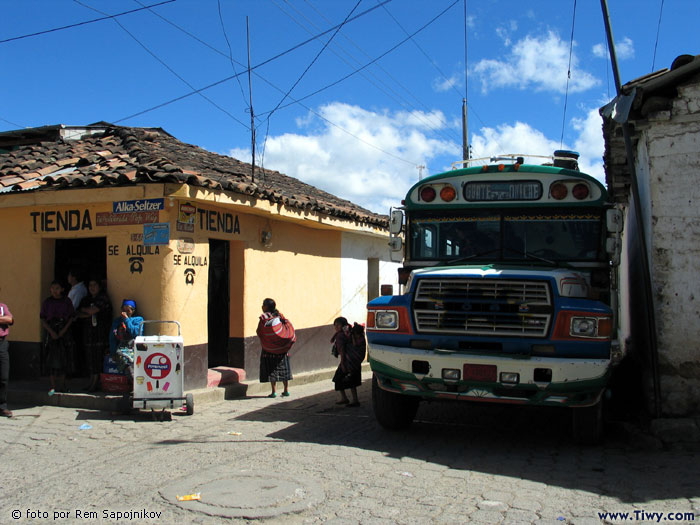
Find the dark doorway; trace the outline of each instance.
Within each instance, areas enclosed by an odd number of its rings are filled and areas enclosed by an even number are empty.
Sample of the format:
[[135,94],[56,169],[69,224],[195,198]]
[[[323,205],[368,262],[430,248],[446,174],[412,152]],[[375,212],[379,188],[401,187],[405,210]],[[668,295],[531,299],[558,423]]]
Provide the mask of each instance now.
[[67,276],[70,269],[74,268],[81,272],[84,280],[94,277],[105,280],[106,276],[106,237],[96,238],[66,239],[55,239],[54,278],[60,280],[68,289]]
[[218,366],[229,366],[228,355],[230,301],[229,288],[229,242],[215,239],[209,239],[209,274],[208,297],[208,364],[210,368]]

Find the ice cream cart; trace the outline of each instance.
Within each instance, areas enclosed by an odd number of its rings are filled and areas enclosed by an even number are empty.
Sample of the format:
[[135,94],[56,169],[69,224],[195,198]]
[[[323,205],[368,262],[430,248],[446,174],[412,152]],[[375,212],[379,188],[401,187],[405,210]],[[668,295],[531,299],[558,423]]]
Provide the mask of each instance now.
[[[142,322],[139,329],[139,333],[134,342],[134,361],[133,408],[140,409],[172,409],[182,407],[184,401],[187,415],[192,415],[194,411],[193,394],[184,395],[184,345],[179,322],[171,321],[148,320]],[[167,335],[143,335],[144,325],[153,323],[172,323],[177,325],[177,336]]]

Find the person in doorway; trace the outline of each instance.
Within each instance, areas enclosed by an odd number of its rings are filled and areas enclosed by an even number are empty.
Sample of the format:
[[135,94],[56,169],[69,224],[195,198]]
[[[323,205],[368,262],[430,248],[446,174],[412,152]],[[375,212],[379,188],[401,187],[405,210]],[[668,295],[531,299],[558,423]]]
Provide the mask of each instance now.
[[14,324],[14,319],[9,309],[6,304],[0,302],[0,416],[5,417],[12,417],[13,413],[8,409],[7,400],[7,391],[9,380],[9,343],[7,339],[9,335],[9,327]]
[[134,351],[132,342],[139,334],[140,327],[144,320],[143,317],[135,315],[136,311],[136,302],[129,299],[123,299],[120,314],[113,322],[109,336],[109,343],[110,353],[121,372],[127,373],[130,381],[133,381],[133,373]]
[[[341,359],[333,378],[335,390],[339,392],[340,397],[336,404],[346,405],[351,408],[360,406],[356,388],[361,385],[361,368],[365,355],[366,346],[363,326],[356,323],[351,327],[345,317],[338,317],[334,322],[335,333],[331,339],[333,346],[332,353]],[[346,388],[350,390],[353,401],[349,400],[345,392]]]
[[103,368],[104,357],[109,354],[109,334],[112,315],[112,307],[109,297],[103,289],[100,280],[93,278],[88,281],[88,295],[81,300],[77,315],[80,319],[84,355],[87,371],[89,375],[89,382],[83,389],[89,392],[98,391],[100,374]]
[[71,287],[68,293],[68,297],[73,304],[74,310],[78,310],[81,301],[88,293],[87,287],[83,281],[81,272],[75,268],[71,268],[67,276],[67,280]]
[[57,279],[50,284],[50,295],[42,304],[40,312],[41,323],[46,332],[44,351],[45,362],[49,372],[50,386],[49,396],[57,392],[67,392],[66,375],[72,373],[74,368],[74,346],[70,330],[71,325],[74,319],[74,309],[71,300],[63,295],[64,291],[63,285]]
[[[274,348],[275,352],[271,352],[272,348],[266,343],[266,336],[270,328],[284,321],[284,317],[276,308],[276,304],[273,299],[267,298],[262,302],[262,309],[263,313],[260,317],[258,326],[256,332],[261,341],[260,375],[259,379],[261,383],[266,382],[270,382],[271,386],[271,393],[267,396],[274,399],[277,395],[276,390],[276,383],[282,380],[284,389],[281,395],[287,397],[290,395],[288,389],[288,381],[293,379],[288,351],[288,348]],[[290,341],[289,347],[294,342]]]

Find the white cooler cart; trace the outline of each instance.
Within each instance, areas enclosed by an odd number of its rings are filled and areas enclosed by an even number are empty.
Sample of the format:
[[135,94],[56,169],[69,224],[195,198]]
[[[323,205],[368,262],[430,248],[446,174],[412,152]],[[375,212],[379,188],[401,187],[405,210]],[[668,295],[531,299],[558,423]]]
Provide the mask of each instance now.
[[[156,320],[142,322],[139,328],[139,333],[134,342],[134,360],[133,409],[168,409],[180,408],[185,403],[187,415],[192,415],[194,411],[193,398],[192,394],[184,395],[184,345],[179,322],[175,321],[161,321]],[[143,335],[144,325],[152,323],[175,323],[179,331],[177,336],[155,335]]]

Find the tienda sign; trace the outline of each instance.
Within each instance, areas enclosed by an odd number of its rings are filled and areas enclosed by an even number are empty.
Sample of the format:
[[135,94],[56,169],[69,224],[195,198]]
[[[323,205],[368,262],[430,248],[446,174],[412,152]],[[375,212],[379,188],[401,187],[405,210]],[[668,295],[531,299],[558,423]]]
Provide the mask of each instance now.
[[164,209],[164,198],[157,199],[145,199],[113,202],[113,213],[151,212],[162,210]]

